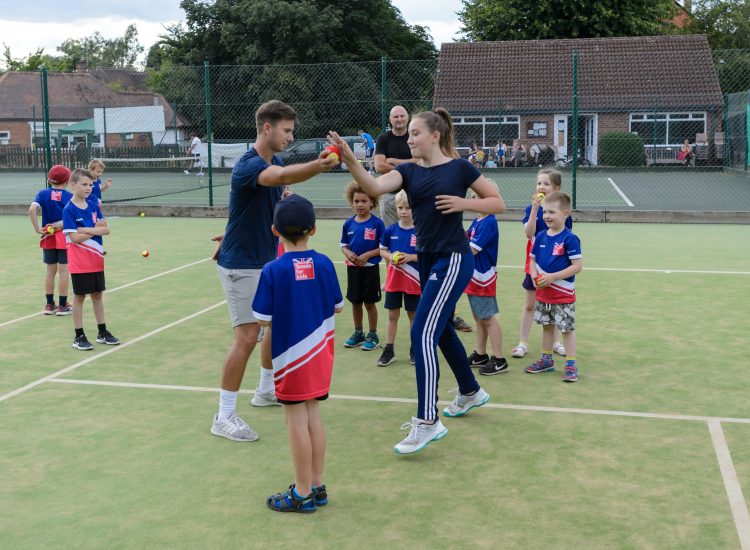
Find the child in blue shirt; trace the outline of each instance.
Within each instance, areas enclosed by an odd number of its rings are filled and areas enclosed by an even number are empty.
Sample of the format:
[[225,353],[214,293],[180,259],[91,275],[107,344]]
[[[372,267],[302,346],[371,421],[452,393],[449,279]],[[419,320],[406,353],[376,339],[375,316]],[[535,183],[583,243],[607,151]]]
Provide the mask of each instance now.
[[[378,312],[375,304],[381,300],[381,289],[379,263],[381,258],[379,245],[385,230],[382,220],[371,213],[372,209],[377,207],[378,203],[377,199],[369,195],[355,182],[351,182],[346,191],[347,200],[356,212],[355,216],[346,220],[343,226],[340,244],[347,263],[347,290],[346,297],[352,304],[354,327],[354,333],[343,345],[348,348],[359,347],[364,351],[372,351],[380,346],[377,332]],[[363,304],[368,316],[369,330],[366,336],[363,331]]]
[[292,195],[278,202],[274,214],[272,232],[283,242],[286,253],[264,266],[252,305],[252,311],[259,324],[272,329],[271,358],[276,396],[284,411],[295,471],[295,482],[287,491],[267,497],[266,504],[272,511],[310,513],[328,502],[326,487],[323,483],[323,466],[325,455],[325,434],[318,403],[328,398],[334,357],[334,314],[343,311],[343,301],[335,268],[330,259],[308,247],[308,240],[315,232],[315,216],[312,203],[298,195]]

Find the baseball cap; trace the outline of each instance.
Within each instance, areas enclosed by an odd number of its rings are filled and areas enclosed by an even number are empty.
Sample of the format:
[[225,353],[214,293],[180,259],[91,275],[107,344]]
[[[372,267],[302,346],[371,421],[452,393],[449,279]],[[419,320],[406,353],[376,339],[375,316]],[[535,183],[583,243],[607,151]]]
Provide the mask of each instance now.
[[65,166],[59,164],[53,166],[48,173],[47,178],[49,182],[56,184],[64,184],[69,182],[71,174],[71,170]]
[[315,225],[315,217],[314,208],[311,202],[307,199],[297,194],[293,194],[278,202],[275,209],[273,220],[273,224],[276,228],[278,232],[285,236],[302,236],[307,234]]

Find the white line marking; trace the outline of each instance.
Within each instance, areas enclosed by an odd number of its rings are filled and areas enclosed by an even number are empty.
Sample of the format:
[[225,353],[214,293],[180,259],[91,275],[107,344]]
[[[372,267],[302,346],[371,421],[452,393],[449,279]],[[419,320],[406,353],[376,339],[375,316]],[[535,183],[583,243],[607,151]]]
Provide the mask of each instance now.
[[634,207],[634,205],[630,200],[613,180],[614,179],[607,177],[608,180],[613,187],[614,189],[621,197],[629,207]]
[[[510,404],[488,403],[482,407],[488,408],[527,411],[567,413],[638,418],[646,418],[670,420],[737,423],[742,424],[750,424],[750,418],[712,417],[704,416],[652,413],[609,410],[534,406]],[[117,382],[89,380],[63,379],[56,378],[48,381],[59,383],[121,387],[130,388],[152,389],[203,392],[216,392],[219,388],[213,387],[205,387]],[[331,394],[330,399],[417,404],[417,399],[376,396],[344,395]],[[240,390],[241,393],[253,394],[253,390]],[[439,404],[449,404],[451,401],[440,401]]]
[[[112,293],[129,287],[138,284],[178,271],[210,260],[212,258],[206,258],[166,271],[129,283],[104,292],[106,294]],[[1,323],[0,322],[0,327],[6,326],[18,322],[43,314],[44,313],[40,311],[35,313]]]
[[[729,271],[707,270],[656,269],[638,268],[608,268],[586,267],[585,271],[620,272],[633,272],[656,273],[670,274],[674,273],[691,274],[729,275],[750,275],[750,271]],[[503,269],[521,269],[525,266],[517,265],[499,265],[496,267]],[[344,261],[334,261],[333,264],[344,264]]]
[[22,387],[0,396],[0,402],[25,392],[45,382],[51,381],[57,377],[94,361],[100,358],[128,347],[159,333],[190,320],[216,308],[225,304],[226,299],[213,305],[175,321],[171,322],[145,334],[102,352],[91,356],[79,362],[62,369],[54,373]]
[[750,517],[732,459],[719,420],[709,420],[708,425],[730,506],[742,550],[750,550]]

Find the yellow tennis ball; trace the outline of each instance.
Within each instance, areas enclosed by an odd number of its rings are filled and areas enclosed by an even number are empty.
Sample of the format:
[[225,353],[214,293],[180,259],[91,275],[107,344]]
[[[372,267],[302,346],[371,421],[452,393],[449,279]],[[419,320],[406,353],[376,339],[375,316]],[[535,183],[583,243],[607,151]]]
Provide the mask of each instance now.
[[145,213],[143,212],[141,212],[140,215],[140,217],[145,217]]
[[545,194],[540,192],[540,193],[535,194],[533,198],[535,200],[544,200],[545,196]]
[[55,231],[54,227],[53,226],[49,226],[47,227],[47,231],[49,234],[53,234]]
[[144,250],[142,253],[142,256],[145,257],[149,257],[150,254],[148,250]]
[[403,259],[404,255],[403,253],[398,252],[394,252],[391,257],[393,263],[398,263]]

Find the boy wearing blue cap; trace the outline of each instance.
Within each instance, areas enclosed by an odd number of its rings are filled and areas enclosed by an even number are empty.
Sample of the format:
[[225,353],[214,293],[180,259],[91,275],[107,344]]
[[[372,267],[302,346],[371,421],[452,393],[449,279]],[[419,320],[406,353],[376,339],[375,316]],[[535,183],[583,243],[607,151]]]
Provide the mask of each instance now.
[[318,403],[328,398],[334,357],[334,315],[343,310],[343,299],[333,261],[308,247],[308,240],[315,232],[315,216],[312,203],[296,193],[280,201],[275,208],[272,230],[284,246],[285,253],[263,267],[251,310],[261,326],[272,328],[271,351],[276,398],[283,406],[295,471],[295,481],[287,491],[267,497],[267,506],[273,511],[308,513],[327,503],[326,487],[323,483],[323,468],[325,453],[325,435]]

